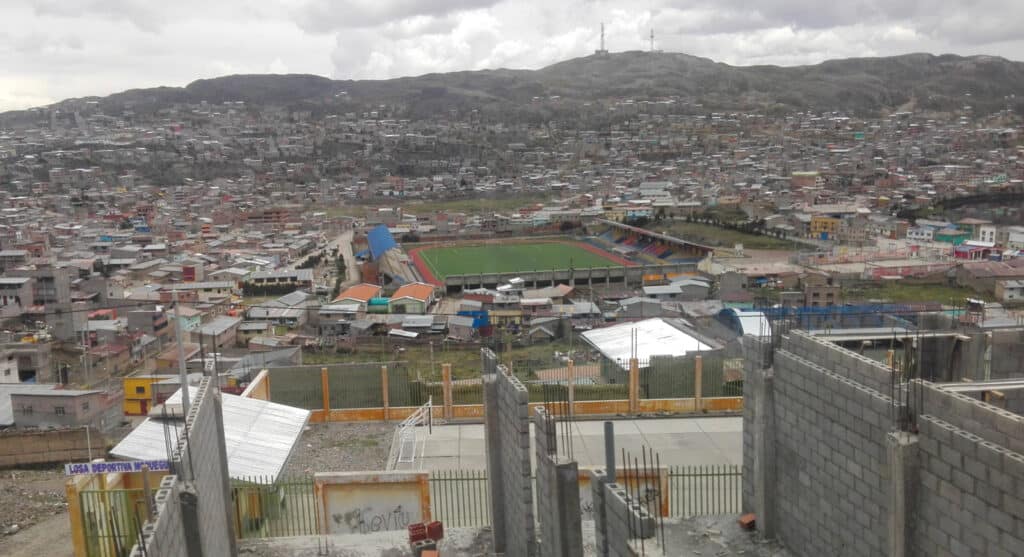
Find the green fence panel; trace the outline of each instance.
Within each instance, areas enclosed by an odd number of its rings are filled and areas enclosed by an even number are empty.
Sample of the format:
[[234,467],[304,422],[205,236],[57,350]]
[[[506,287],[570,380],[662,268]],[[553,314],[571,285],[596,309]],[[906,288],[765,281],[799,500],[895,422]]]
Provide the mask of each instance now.
[[82,490],[79,495],[83,531],[87,557],[125,557],[129,555],[146,520],[145,496],[143,489],[116,489],[112,490]]

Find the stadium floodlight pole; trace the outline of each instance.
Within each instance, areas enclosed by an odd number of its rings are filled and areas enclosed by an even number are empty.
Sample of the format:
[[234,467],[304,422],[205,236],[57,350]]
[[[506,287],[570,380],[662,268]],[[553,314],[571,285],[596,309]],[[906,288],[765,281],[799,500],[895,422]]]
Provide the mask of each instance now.
[[181,395],[182,413],[183,417],[187,417],[189,409],[189,396],[185,355],[182,336],[182,330],[179,307],[178,291],[175,288],[172,292],[174,305],[174,316],[176,324],[176,338],[179,374],[181,386]]

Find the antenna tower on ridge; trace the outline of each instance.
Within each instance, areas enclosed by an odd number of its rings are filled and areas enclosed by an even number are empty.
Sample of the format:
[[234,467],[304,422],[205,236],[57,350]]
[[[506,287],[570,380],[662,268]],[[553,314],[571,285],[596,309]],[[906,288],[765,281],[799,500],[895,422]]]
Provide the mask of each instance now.
[[606,50],[605,43],[605,27],[603,22],[601,23],[600,44],[600,48],[595,51],[595,55],[603,56],[608,54],[608,50]]

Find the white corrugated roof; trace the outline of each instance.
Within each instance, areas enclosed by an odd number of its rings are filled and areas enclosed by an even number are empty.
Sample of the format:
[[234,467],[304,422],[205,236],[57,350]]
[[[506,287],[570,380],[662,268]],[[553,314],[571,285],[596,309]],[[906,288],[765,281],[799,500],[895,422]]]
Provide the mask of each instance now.
[[[275,480],[280,475],[310,416],[310,411],[280,404],[222,393],[224,423],[229,475],[233,478],[242,478],[248,476],[263,476]],[[155,460],[167,458],[163,422],[148,418],[111,450],[111,455],[121,458],[136,460]],[[180,404],[180,390],[168,399],[167,404]],[[197,387],[190,387],[192,401],[198,393]],[[176,427],[181,431],[181,420]]]
[[712,350],[711,346],[704,344],[694,337],[675,327],[660,318],[655,318],[636,322],[624,323],[608,327],[590,330],[581,335],[606,357],[615,362],[626,363],[634,352],[633,340],[635,340],[635,355],[640,360],[647,360],[653,356],[683,356],[690,352]]

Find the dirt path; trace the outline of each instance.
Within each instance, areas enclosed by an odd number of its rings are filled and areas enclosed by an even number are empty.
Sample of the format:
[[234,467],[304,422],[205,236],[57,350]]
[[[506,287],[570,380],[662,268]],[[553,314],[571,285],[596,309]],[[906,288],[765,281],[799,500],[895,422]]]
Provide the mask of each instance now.
[[[72,554],[70,527],[65,500],[63,471],[58,469],[38,470],[5,470],[0,473],[0,555],[15,557],[37,557],[43,555],[65,557]],[[10,535],[1,535],[17,524],[17,532]]]
[[71,541],[70,525],[67,513],[63,512],[49,517],[13,535],[0,538],[0,555],[7,557],[72,557],[74,553]]

